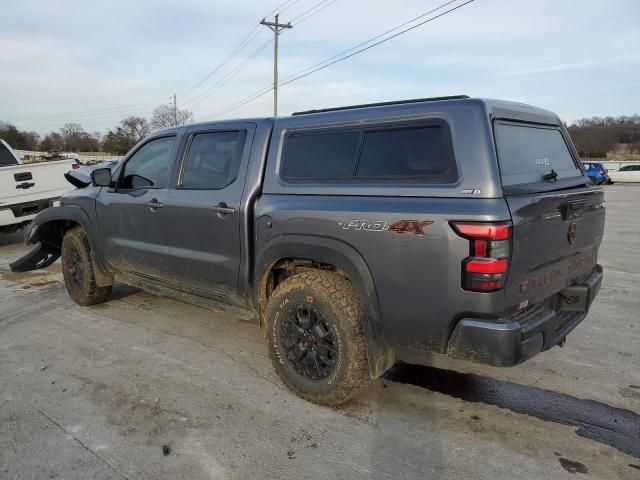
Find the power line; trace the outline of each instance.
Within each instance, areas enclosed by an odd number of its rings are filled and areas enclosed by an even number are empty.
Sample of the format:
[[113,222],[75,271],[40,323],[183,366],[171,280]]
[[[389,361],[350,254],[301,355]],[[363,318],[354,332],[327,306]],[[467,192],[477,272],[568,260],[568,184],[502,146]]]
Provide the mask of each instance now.
[[[197,102],[199,103],[212,95],[215,91],[211,93],[211,89],[220,88],[223,86],[250,62],[273,40],[270,40],[262,45],[241,64],[236,67],[231,73],[231,77],[229,78],[225,77],[224,81],[219,82],[210,87],[206,92],[202,92],[199,96],[186,102],[186,104],[192,105]],[[300,14],[294,18],[301,18],[301,20],[297,23],[299,24],[314,16],[338,1],[339,0],[323,0],[313,6]],[[322,8],[316,9],[323,4],[325,4]],[[304,14],[306,17],[302,18]]]
[[238,65],[224,77],[219,81],[195,97],[187,101],[183,106],[193,105],[194,103],[198,103],[213,95],[215,91],[223,86],[227,83],[262,52],[269,44],[273,42],[273,38],[262,44],[240,64]]
[[254,27],[232,51],[225,59],[203,78],[187,89],[181,94],[182,97],[187,96],[214,75],[231,60],[249,43],[258,35],[262,32],[258,31],[259,25],[255,25]]
[[[280,85],[283,86],[298,80],[330,66],[336,63],[343,61],[419,27],[461,8],[475,1],[476,0],[467,0],[467,1],[429,18],[365,47],[358,49],[360,47],[368,44],[415,21],[424,17],[453,3],[458,0],[451,0],[411,20],[389,30],[338,54],[324,61],[302,70],[296,74],[288,76],[288,80],[281,82]],[[237,102],[213,114],[210,118],[212,119],[236,109],[270,92],[274,86],[270,86],[257,91]]]
[[[356,45],[349,49],[341,52],[294,74],[284,77],[283,82],[306,71],[315,69],[317,67],[356,50],[361,47],[384,37],[389,34],[415,22],[439,10],[459,1],[460,0],[450,0],[422,14],[407,21],[369,39]],[[416,27],[421,25],[419,23]],[[395,37],[389,37],[390,39]]]
[[[308,13],[315,9],[321,5],[326,3],[330,1],[331,0],[322,0],[310,8],[306,10],[297,16],[292,18],[290,21],[292,23],[296,21]],[[334,2],[338,0],[333,0],[332,4],[333,3],[336,3]]]
[[[284,11],[295,4],[296,2],[297,4],[299,0],[287,0],[281,4],[265,15],[263,16],[266,17],[270,16],[277,12],[281,12],[280,13]],[[289,5],[285,7],[286,3],[287,4],[291,2],[294,2]]]
[[[118,115],[125,111],[155,105],[164,100],[164,96],[153,100],[128,104],[124,104],[101,108],[57,113],[27,114],[22,115],[18,114],[15,116],[25,119],[44,120],[62,117],[66,117],[74,119],[85,119],[89,117],[102,118],[109,114]],[[261,32],[259,29],[260,25],[256,24],[253,28],[221,63],[213,70],[202,79],[181,93],[181,98],[190,94],[218,71],[232,59]],[[301,0],[286,0],[280,4],[273,10],[267,14],[267,16],[278,10],[284,11],[299,2]]]
[[[187,96],[196,89],[213,76],[228,63],[245,47],[262,32],[258,30],[261,26],[257,23],[232,51],[226,58],[204,77],[193,85],[181,93],[181,97]],[[277,11],[284,11],[297,3],[301,0],[287,0],[266,15],[268,16]]]
[[336,63],[343,61],[397,37],[412,30],[443,16],[475,1],[476,0],[467,0],[467,1],[448,10],[397,33],[358,50],[343,57],[334,60],[310,71],[304,74],[298,75],[291,79],[281,83],[282,86],[310,75],[318,71],[328,67]]
[[[166,97],[159,97],[155,100],[129,104],[125,104],[97,109],[49,114],[45,113],[39,114],[26,114],[21,117],[25,118],[44,119],[61,117],[63,116],[74,117],[89,115],[93,113],[102,114],[108,113],[112,111],[128,110],[154,104],[163,100]],[[16,116],[21,116],[20,113]]]

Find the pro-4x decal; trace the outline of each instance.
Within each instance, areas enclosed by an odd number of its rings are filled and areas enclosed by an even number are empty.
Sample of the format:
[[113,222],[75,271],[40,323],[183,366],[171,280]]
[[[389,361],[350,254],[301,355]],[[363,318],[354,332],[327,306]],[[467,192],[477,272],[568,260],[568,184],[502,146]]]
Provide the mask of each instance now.
[[413,233],[419,235],[424,235],[423,228],[433,223],[432,221],[403,220],[401,220],[389,226],[388,230],[398,233]]
[[404,219],[395,222],[390,225],[385,221],[379,220],[372,221],[368,220],[350,220],[346,222],[341,222],[337,224],[345,230],[370,231],[375,232],[391,231],[397,233],[412,233],[420,236],[424,235],[424,228],[433,223],[432,221],[422,221],[410,219]]

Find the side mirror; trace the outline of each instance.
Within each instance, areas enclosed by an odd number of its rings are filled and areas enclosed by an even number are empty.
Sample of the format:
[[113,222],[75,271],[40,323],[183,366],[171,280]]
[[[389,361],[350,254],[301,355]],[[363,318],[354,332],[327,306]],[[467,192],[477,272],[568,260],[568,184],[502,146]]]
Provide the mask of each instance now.
[[91,172],[91,179],[94,186],[107,187],[112,186],[112,182],[111,171],[109,168],[99,168]]

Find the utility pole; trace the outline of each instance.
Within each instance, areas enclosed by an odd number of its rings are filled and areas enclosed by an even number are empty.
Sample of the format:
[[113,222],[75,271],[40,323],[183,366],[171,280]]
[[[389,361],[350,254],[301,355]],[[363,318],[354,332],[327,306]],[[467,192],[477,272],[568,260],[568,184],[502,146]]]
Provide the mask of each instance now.
[[176,95],[174,92],[173,99],[173,125],[176,126],[177,126],[177,110]]
[[283,24],[279,23],[279,14],[275,14],[275,22],[267,22],[265,18],[259,23],[266,26],[274,32],[274,79],[273,83],[274,93],[274,116],[277,116],[278,112],[278,40],[280,31],[286,28],[293,28],[290,22]]

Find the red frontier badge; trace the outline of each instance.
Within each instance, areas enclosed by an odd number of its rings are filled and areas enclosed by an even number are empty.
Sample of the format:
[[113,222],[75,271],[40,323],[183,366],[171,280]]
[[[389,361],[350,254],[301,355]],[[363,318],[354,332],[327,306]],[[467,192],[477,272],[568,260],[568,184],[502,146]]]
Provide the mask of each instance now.
[[419,235],[424,235],[423,228],[433,223],[432,221],[403,220],[401,220],[388,227],[388,230],[398,233],[411,233]]

